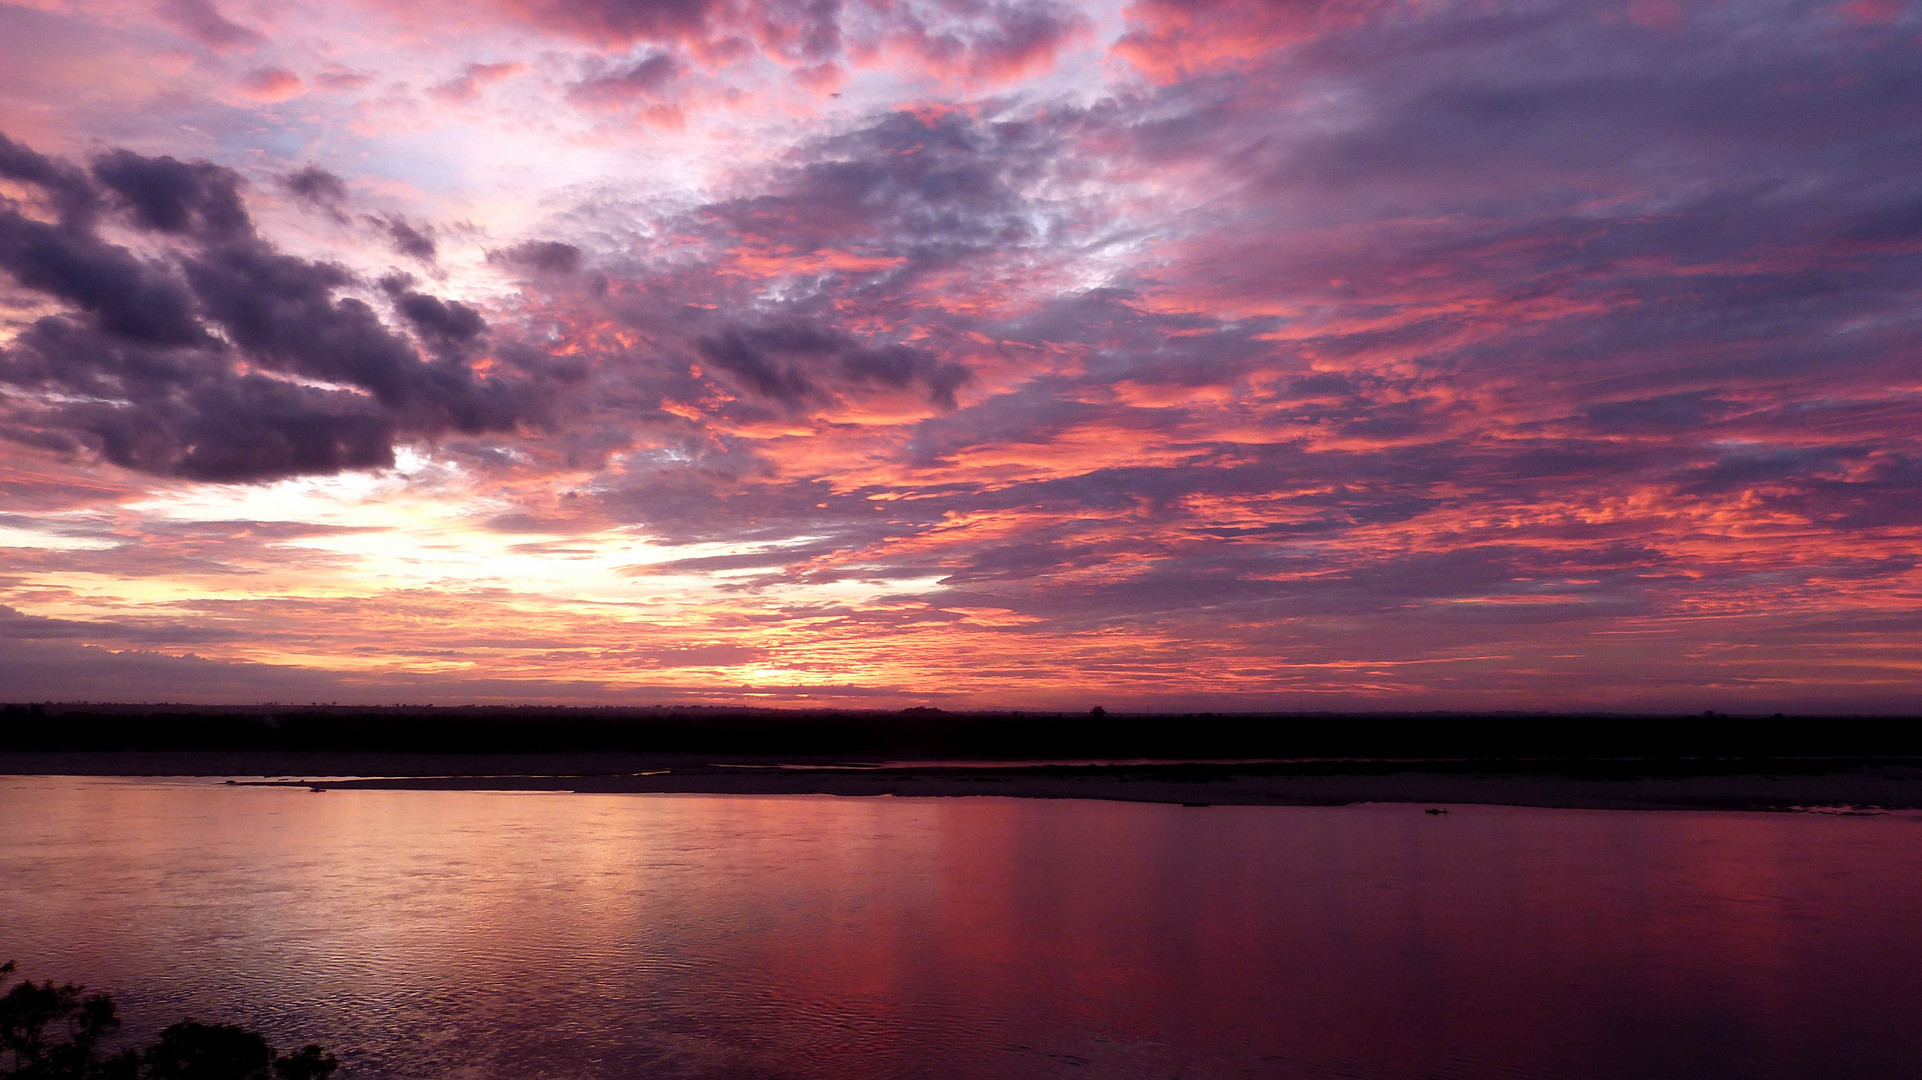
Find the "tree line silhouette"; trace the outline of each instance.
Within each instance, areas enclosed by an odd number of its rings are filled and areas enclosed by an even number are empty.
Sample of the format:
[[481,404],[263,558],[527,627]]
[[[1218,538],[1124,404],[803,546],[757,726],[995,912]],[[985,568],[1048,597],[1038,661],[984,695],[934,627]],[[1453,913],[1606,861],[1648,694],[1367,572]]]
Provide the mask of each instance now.
[[[85,986],[23,979],[0,996],[0,1080],[326,1080],[338,1067],[338,1059],[317,1044],[278,1054],[260,1033],[231,1023],[210,1025],[186,1019],[165,1029],[151,1045],[108,1052],[105,1043],[120,1023],[116,1003],[105,993],[87,993]],[[0,986],[11,979],[17,967],[10,961],[0,965]]]
[[1922,728],[1913,717],[1622,716],[1562,714],[1114,713],[1101,706],[1074,712],[948,712],[927,706],[891,711],[709,707],[179,707],[0,703],[0,752],[222,752],[285,756],[249,764],[248,768],[307,772],[295,759],[312,754],[580,754],[693,755],[707,760],[776,757],[786,760],[1211,760],[1328,758],[1469,759],[1768,757],[1922,757]]

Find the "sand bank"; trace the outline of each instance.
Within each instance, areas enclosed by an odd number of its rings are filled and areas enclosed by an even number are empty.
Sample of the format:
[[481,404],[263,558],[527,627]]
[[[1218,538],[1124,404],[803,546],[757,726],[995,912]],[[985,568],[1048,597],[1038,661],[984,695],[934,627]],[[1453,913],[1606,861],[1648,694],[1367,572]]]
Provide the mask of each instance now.
[[223,776],[243,783],[337,790],[376,789],[558,791],[612,793],[938,797],[980,796],[1099,799],[1196,805],[1335,805],[1365,802],[1482,804],[1601,809],[1827,810],[1922,809],[1922,764],[1909,759],[1474,761],[1352,761],[891,764],[716,762],[647,755],[464,755],[124,752],[120,753],[0,753],[0,774]]

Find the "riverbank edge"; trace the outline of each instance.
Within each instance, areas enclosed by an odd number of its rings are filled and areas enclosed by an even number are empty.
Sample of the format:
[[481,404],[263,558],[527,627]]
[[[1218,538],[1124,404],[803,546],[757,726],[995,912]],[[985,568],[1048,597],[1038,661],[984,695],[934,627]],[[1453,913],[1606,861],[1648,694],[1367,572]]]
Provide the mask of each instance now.
[[245,752],[8,752],[0,752],[0,775],[231,778],[236,784],[316,790],[444,790],[706,795],[893,797],[994,797],[1103,800],[1206,806],[1255,805],[1327,806],[1366,803],[1473,804],[1577,809],[1873,812],[1922,809],[1922,762],[1912,758],[1408,760],[1062,763],[874,763],[723,761],[675,756],[594,754],[484,755]]

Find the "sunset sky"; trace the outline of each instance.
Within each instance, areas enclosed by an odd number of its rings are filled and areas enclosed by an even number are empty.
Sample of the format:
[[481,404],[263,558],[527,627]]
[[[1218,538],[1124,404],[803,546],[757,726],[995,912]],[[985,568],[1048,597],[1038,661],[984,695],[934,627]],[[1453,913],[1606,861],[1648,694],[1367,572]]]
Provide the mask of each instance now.
[[724,703],[1144,709],[1922,710],[1922,5],[1896,0],[1246,2],[994,0],[25,0],[0,7],[0,699],[148,701]]

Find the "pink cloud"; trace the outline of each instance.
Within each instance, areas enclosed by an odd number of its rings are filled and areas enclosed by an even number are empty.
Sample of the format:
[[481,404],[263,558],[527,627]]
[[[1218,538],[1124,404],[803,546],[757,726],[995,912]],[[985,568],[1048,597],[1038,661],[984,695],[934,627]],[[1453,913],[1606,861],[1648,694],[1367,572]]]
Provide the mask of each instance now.
[[283,68],[258,68],[245,74],[238,81],[237,86],[243,95],[257,102],[268,104],[284,102],[301,96],[307,91],[304,82],[293,73]]
[[526,70],[526,65],[518,62],[499,62],[495,63],[474,63],[467,65],[462,74],[451,80],[431,88],[428,93],[438,100],[451,103],[466,103],[476,99],[484,87],[505,80]]

